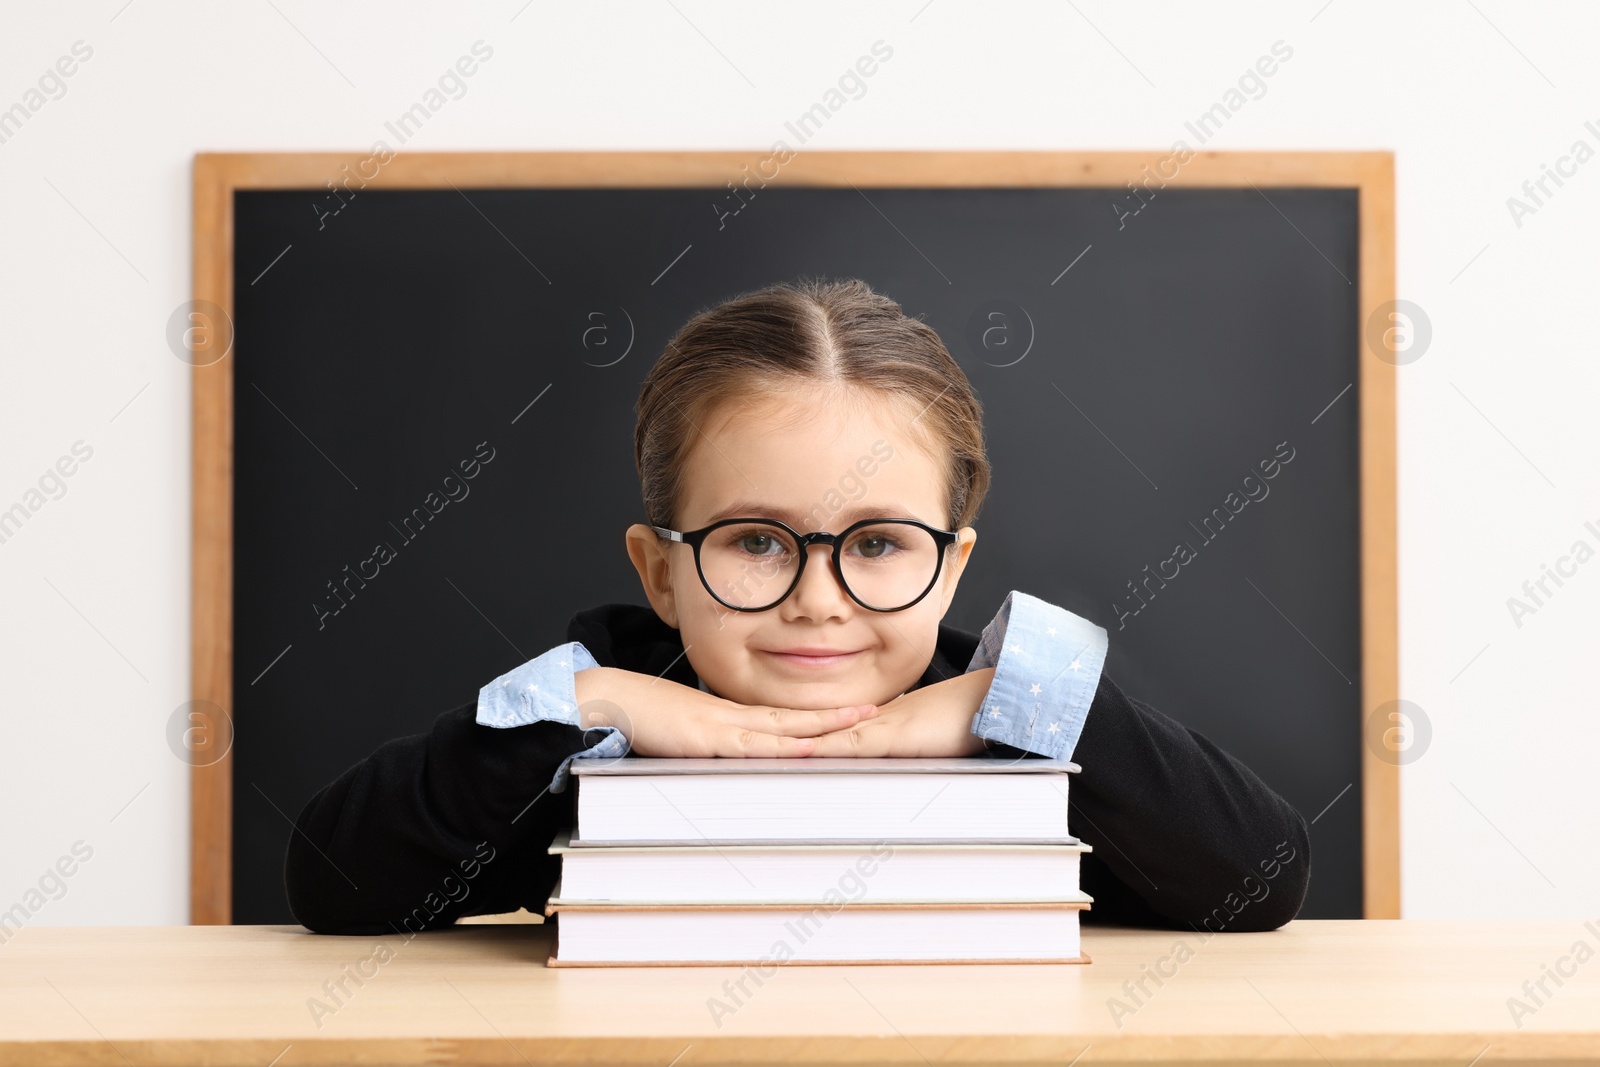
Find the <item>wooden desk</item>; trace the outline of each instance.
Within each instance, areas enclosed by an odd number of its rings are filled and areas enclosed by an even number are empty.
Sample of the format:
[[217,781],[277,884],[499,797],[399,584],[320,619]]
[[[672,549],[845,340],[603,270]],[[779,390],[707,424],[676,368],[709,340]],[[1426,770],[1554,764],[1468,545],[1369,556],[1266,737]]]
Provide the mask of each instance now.
[[[537,924],[463,926],[406,939],[316,936],[296,927],[26,928],[0,947],[0,1067],[86,1063],[119,1067],[175,1064],[244,1065],[493,1063],[502,1065],[624,1063],[659,1067],[758,1062],[928,1064],[1166,1062],[1190,1057],[1214,1062],[1335,1063],[1377,1058],[1450,1065],[1600,1060],[1600,958],[1585,961],[1517,1029],[1506,1002],[1583,940],[1600,949],[1600,936],[1580,922],[1300,921],[1274,933],[1181,937],[1169,932],[1086,929],[1091,965],[813,966],[779,968],[737,1001],[723,986],[741,975],[734,967],[546,969],[550,930]],[[337,1004],[322,986],[351,973],[368,976]],[[1123,985],[1163,971],[1162,985],[1146,977],[1147,997]],[[710,997],[735,1010],[714,1021]],[[1113,997],[1133,1011],[1114,1020]],[[312,997],[332,1011],[315,1018]]]

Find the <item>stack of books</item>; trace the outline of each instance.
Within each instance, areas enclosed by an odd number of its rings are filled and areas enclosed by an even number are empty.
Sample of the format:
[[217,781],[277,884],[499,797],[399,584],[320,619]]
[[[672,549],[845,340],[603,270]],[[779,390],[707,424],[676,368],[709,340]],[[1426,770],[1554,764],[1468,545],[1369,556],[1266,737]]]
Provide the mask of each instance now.
[[1079,859],[1089,848],[1067,831],[1069,761],[1048,759],[924,758],[681,759],[629,757],[614,761],[572,761],[577,791],[577,826],[549,846],[561,859],[561,877],[544,910],[558,929],[551,966],[825,963],[1089,962],[1079,946],[1079,913],[1092,902],[1079,888]]

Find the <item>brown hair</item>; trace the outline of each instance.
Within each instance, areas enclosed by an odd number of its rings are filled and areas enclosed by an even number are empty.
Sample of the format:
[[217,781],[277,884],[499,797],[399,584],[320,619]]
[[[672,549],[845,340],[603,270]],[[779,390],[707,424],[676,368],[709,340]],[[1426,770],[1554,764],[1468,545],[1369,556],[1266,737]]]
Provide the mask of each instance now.
[[686,460],[707,418],[722,404],[776,400],[795,389],[839,390],[848,400],[853,386],[905,406],[919,442],[932,456],[945,456],[949,530],[972,524],[989,487],[990,469],[984,446],[981,406],[964,373],[934,330],[919,319],[906,316],[898,303],[859,280],[800,279],[741,294],[696,314],[674,335],[645,378],[636,404],[635,455],[648,522],[669,528],[675,522]]

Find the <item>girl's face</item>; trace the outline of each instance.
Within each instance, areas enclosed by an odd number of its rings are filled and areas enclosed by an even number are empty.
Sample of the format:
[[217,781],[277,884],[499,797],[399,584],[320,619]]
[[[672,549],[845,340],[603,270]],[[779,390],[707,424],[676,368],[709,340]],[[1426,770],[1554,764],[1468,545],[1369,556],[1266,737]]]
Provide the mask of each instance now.
[[[905,610],[880,613],[860,607],[838,584],[828,546],[812,545],[799,584],[782,603],[760,612],[734,612],[716,601],[701,583],[690,545],[661,541],[648,525],[636,524],[627,530],[627,546],[652,606],[663,621],[679,630],[692,668],[714,694],[738,703],[804,709],[885,703],[907,691],[924,674],[934,652],[938,626],[949,605],[977,535],[971,526],[960,529],[957,544],[946,551],[937,582],[924,598]],[[840,532],[862,517],[914,518],[942,530],[948,522],[944,462],[928,454],[919,442],[916,410],[867,392],[834,390],[717,409],[706,421],[687,461],[676,530],[696,530],[728,516],[778,517],[799,532]],[[808,663],[778,653],[797,648],[838,650],[849,654],[831,663]]]

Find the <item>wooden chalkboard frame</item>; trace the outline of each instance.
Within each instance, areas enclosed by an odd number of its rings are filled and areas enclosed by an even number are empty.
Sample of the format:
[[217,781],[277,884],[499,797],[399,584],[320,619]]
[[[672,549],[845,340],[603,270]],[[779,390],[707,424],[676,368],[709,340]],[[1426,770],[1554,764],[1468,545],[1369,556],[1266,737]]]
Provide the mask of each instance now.
[[[231,722],[233,682],[233,378],[232,341],[235,190],[339,188],[359,173],[357,188],[395,189],[585,187],[723,187],[774,156],[771,152],[519,152],[397,153],[387,159],[360,151],[327,153],[198,153],[193,170],[193,296],[202,316],[219,316],[193,342],[192,447],[192,697],[196,707],[215,707]],[[794,154],[771,184],[794,186],[920,187],[1123,187],[1144,182],[1172,152],[807,151]],[[1363,346],[1358,355],[1362,697],[1364,713],[1398,697],[1395,366]],[[1390,152],[1196,152],[1166,187],[1333,187],[1359,190],[1359,306],[1361,324],[1395,296],[1394,158]],[[231,921],[232,745],[215,758],[191,760],[191,924],[226,924]],[[1400,917],[1399,767],[1364,743],[1361,756],[1365,917]],[[206,736],[232,738],[226,722]]]

